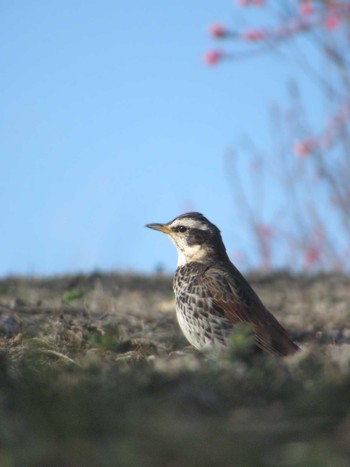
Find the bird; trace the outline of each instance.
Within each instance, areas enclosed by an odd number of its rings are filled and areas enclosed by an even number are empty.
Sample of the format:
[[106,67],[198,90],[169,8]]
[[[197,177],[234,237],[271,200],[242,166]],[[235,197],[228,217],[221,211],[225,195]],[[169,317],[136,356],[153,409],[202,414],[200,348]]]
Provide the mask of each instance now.
[[284,328],[264,305],[256,293],[246,279],[229,259],[219,228],[212,223],[200,212],[188,212],[177,217],[167,223],[147,223],[146,227],[165,233],[175,245],[178,255],[177,267],[173,282],[177,320],[184,335],[191,345],[200,351],[213,350],[223,350],[228,348],[233,332],[241,325],[250,327],[254,338],[254,349],[278,356],[292,355],[300,349]]

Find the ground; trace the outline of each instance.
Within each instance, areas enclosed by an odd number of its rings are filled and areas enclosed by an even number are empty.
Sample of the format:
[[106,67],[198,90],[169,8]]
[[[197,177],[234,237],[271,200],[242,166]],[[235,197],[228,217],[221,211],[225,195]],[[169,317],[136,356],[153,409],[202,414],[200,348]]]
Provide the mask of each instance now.
[[264,302],[303,349],[297,355],[283,359],[252,355],[243,329],[236,332],[226,356],[204,355],[189,347],[178,328],[175,316],[171,277],[163,275],[97,274],[50,278],[4,278],[0,283],[0,466],[62,467],[133,466],[137,467],[218,466],[348,466],[350,454],[350,277],[343,275],[294,276],[284,273],[269,275],[250,275],[249,280]]

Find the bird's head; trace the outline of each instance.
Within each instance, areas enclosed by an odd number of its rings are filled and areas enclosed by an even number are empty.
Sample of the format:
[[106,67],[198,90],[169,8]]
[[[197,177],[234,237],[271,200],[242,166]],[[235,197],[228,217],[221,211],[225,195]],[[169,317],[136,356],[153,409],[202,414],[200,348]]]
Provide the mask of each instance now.
[[176,248],[178,253],[178,268],[192,261],[204,262],[213,259],[223,259],[227,257],[226,250],[221,237],[220,230],[206,218],[202,214],[195,212],[191,212],[178,216],[173,220],[165,224],[155,223],[146,225],[146,227],[163,232],[170,237]]

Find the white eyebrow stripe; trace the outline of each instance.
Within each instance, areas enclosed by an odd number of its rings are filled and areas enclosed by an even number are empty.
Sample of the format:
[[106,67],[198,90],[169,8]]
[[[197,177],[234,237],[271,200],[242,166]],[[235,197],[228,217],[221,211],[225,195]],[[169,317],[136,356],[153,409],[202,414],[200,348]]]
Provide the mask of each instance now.
[[209,230],[209,228],[207,224],[195,219],[187,218],[184,218],[180,219],[175,219],[170,225],[170,227],[176,227],[180,225],[190,228],[192,228],[202,230]]

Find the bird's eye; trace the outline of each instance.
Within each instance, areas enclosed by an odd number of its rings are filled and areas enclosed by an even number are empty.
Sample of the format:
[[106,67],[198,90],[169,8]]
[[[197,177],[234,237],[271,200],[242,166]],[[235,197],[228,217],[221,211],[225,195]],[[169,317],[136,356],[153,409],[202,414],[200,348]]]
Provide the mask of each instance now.
[[183,233],[187,231],[187,227],[183,226],[179,225],[181,226],[178,226],[171,229],[175,232],[178,232]]

